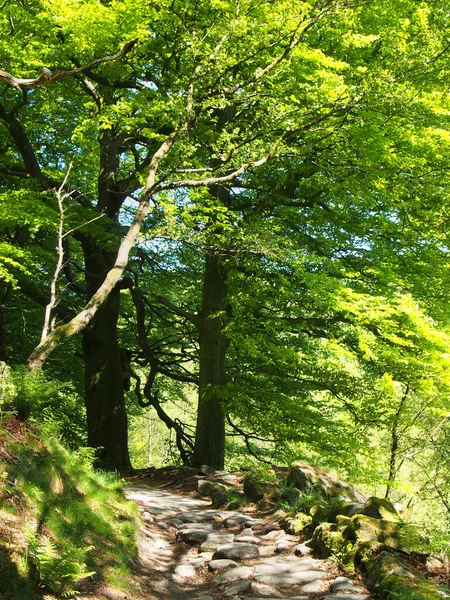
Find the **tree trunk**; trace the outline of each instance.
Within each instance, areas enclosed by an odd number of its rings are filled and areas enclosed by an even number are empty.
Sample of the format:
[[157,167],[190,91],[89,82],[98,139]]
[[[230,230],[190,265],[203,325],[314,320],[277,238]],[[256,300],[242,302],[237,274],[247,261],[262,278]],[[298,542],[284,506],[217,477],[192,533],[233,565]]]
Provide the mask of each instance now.
[[[83,350],[85,365],[85,402],[87,415],[88,437],[88,445],[97,449],[97,464],[106,468],[112,468],[120,471],[130,469],[131,465],[128,449],[128,425],[125,405],[123,357],[118,341],[118,323],[120,308],[120,291],[114,289],[99,307],[91,324],[91,331],[83,331]],[[100,166],[98,182],[98,200],[97,209],[105,212],[110,219],[117,221],[119,212],[124,196],[118,193],[116,181],[119,164],[118,143],[113,129],[105,129],[100,134]],[[85,238],[82,243],[85,260],[87,290],[90,298],[95,296],[117,259],[117,252],[106,249],[91,238]]]
[[[227,274],[225,269],[221,266],[219,256],[210,254],[206,258],[203,291],[199,341],[200,345],[199,368],[199,391],[196,436],[193,460],[194,465],[207,464],[216,469],[223,469],[224,465],[225,445],[225,422],[224,413],[221,401],[222,386],[226,384],[228,380],[225,363],[228,341],[222,331],[224,326],[223,312],[226,308],[227,298]],[[220,311],[221,314],[211,317]]]
[[88,436],[88,445],[97,449],[98,464],[107,468],[112,468],[122,471],[132,468],[128,451],[128,428],[124,394],[124,382],[121,351],[117,339],[117,325],[120,303],[120,292],[114,291],[98,311],[93,325],[94,333],[83,333],[83,349],[85,364],[85,400],[87,416]]

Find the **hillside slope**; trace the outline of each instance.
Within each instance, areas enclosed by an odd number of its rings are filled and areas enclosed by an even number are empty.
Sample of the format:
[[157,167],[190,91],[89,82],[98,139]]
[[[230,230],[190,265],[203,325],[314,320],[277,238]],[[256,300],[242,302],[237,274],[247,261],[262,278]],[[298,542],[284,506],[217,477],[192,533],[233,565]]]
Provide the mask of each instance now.
[[42,441],[33,430],[13,417],[0,420],[0,573],[0,599],[5,600],[36,600],[56,596],[70,597],[74,590],[93,590],[101,592],[116,588],[123,589],[130,585],[129,566],[137,557],[136,534],[136,506],[125,499],[121,491],[121,484],[110,475],[96,472],[89,467],[90,457],[89,452],[69,453],[53,440]]

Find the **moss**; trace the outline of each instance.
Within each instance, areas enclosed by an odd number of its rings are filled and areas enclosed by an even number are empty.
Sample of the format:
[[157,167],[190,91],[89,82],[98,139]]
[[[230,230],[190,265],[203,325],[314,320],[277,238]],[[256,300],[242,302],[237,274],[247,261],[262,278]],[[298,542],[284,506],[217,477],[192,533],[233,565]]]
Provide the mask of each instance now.
[[405,577],[399,577],[392,575],[385,578],[381,583],[377,590],[379,597],[391,600],[442,600],[443,597],[442,592],[437,586],[423,579],[412,579]]
[[393,504],[389,500],[376,497],[370,497],[367,501],[362,512],[367,516],[385,520],[386,521],[390,521],[399,522],[401,519],[399,514]]

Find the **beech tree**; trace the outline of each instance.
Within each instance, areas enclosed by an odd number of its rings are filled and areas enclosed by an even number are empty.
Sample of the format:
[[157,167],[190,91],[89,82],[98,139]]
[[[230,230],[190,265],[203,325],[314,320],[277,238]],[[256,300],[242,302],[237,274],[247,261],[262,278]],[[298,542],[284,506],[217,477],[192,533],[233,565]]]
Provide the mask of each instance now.
[[[60,302],[53,311],[62,320],[29,355],[30,368],[39,368],[60,342],[82,331],[89,444],[102,449],[101,461],[120,469],[129,467],[124,390],[128,385],[126,349],[120,347],[118,328],[122,291],[129,288],[135,301],[140,348],[151,371],[143,391],[147,401],[161,411],[151,385],[159,372],[199,383],[199,402],[196,438],[185,459],[223,467],[227,395],[233,375],[229,367],[233,327],[233,318],[248,273],[260,282],[278,269],[276,282],[285,276],[270,256],[273,246],[287,247],[280,261],[294,272],[293,283],[305,278],[301,255],[309,254],[308,292],[318,269],[325,269],[324,289],[340,279],[370,276],[373,290],[383,283],[382,269],[374,259],[387,258],[394,274],[394,254],[407,216],[424,214],[419,201],[409,202],[411,193],[425,188],[419,170],[441,164],[430,156],[423,159],[420,135],[437,139],[436,114],[443,108],[438,81],[431,92],[423,81],[429,65],[438,65],[447,51],[439,27],[444,16],[419,3],[394,1],[371,4],[325,0],[313,3],[230,1],[148,3],[134,0],[67,2],[42,0],[33,6],[6,3],[1,17],[2,97],[0,108],[2,152],[1,169],[9,215],[14,214],[13,202],[24,202],[30,211],[26,220],[16,215],[4,224],[16,246],[1,246],[6,286],[18,285],[24,294],[46,306],[49,300],[38,290],[44,276],[49,284],[55,267],[49,261],[51,222],[58,223],[54,189],[68,194],[67,235]],[[167,223],[169,238],[199,247],[202,292],[189,309],[160,291],[145,290],[157,303],[188,323],[198,350],[198,373],[183,374],[156,361],[146,338],[138,278],[125,276],[131,251],[146,253],[162,230],[157,218]],[[283,320],[314,321],[324,307],[319,293],[315,305],[298,317],[273,301]],[[33,242],[30,221],[34,219],[47,254],[31,258]],[[316,327],[331,334],[336,315]],[[69,179],[62,185],[69,163],[73,164]],[[286,285],[286,295],[295,293],[295,286]],[[241,311],[249,318],[251,301]],[[263,329],[268,320],[259,319],[257,330]],[[383,277],[387,290],[394,279]],[[246,258],[257,253],[257,265]],[[300,351],[296,342],[287,354]]]

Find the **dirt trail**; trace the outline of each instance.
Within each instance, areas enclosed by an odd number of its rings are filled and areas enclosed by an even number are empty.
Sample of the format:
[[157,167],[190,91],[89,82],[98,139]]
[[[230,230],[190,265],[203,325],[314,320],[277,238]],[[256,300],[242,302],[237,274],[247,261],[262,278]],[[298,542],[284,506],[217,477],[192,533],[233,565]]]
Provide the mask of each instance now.
[[[139,541],[140,553],[139,573],[136,577],[142,589],[142,600],[249,600],[258,598],[296,600],[369,600],[369,593],[362,585],[342,576],[334,562],[312,558],[309,548],[300,542],[299,537],[287,534],[267,518],[260,518],[255,513],[212,509],[209,502],[141,484],[132,484],[127,487],[126,496],[138,504],[143,516],[144,524]],[[129,600],[139,600],[133,596],[128,596]]]

